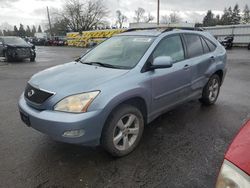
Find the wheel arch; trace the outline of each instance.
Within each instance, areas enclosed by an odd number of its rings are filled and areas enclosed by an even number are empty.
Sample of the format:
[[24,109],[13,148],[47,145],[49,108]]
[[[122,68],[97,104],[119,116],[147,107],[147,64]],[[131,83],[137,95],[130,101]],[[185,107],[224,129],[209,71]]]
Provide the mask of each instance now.
[[139,96],[135,96],[127,98],[122,101],[118,102],[120,103],[115,104],[111,111],[109,113],[105,121],[105,125],[106,123],[114,111],[115,111],[121,106],[125,104],[134,106],[134,107],[138,108],[141,112],[143,116],[144,120],[144,122],[147,122],[148,109],[146,101],[143,97]]
[[112,116],[113,112],[114,112],[120,107],[125,104],[131,105],[134,106],[140,110],[143,116],[144,122],[147,123],[148,109],[148,107],[146,101],[143,97],[139,96],[132,96],[118,102],[113,105],[112,106],[111,110],[109,111],[104,122],[104,124],[101,131],[100,143],[102,142],[103,132],[104,127],[106,126],[108,121],[109,121]]

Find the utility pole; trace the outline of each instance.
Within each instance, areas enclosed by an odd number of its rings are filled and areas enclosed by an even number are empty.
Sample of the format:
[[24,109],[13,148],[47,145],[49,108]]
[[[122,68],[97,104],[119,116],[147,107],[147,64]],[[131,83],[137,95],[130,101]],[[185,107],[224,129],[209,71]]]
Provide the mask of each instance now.
[[160,0],[157,0],[157,24],[159,27],[159,21],[160,17],[159,19],[160,15]]
[[47,13],[49,25],[50,33],[51,38],[52,36],[52,30],[50,17],[48,5],[47,7]]

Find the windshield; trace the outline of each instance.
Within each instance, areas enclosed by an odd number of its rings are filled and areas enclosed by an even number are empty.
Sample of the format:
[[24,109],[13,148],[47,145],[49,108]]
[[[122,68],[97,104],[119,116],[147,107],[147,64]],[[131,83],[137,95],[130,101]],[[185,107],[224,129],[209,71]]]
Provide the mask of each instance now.
[[89,63],[96,62],[100,64],[111,65],[112,67],[129,69],[134,67],[139,61],[152,43],[154,39],[154,37],[142,36],[117,36],[109,39],[99,45],[84,56],[81,60],[82,63]]
[[5,41],[3,42],[7,44],[20,45],[27,45],[27,43],[22,39],[18,37],[7,37],[2,39]]

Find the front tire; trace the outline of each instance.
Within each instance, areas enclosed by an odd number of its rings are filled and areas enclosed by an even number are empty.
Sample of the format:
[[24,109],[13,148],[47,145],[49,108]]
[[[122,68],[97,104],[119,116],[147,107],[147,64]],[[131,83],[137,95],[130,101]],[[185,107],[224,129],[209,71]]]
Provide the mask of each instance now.
[[131,105],[124,104],[114,111],[108,119],[107,122],[104,127],[102,132],[101,143],[104,149],[112,155],[116,157],[121,157],[126,155],[133,151],[139,143],[140,139],[141,139],[144,127],[144,121],[143,116],[139,109]]
[[202,104],[207,105],[213,105],[216,101],[218,97],[220,91],[221,81],[220,77],[216,74],[212,75],[207,83],[203,89],[202,96],[203,97],[199,99]]
[[35,62],[35,57],[31,57],[30,60],[30,62]]
[[8,51],[5,51],[5,58],[7,62],[12,62],[13,60],[13,58],[9,55]]

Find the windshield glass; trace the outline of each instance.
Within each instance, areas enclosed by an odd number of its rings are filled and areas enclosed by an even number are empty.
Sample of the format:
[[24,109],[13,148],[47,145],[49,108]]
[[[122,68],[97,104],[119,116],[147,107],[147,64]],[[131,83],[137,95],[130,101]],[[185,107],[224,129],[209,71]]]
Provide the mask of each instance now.
[[7,37],[2,39],[5,41],[3,42],[7,44],[20,45],[27,45],[27,43],[22,39],[18,37]]
[[99,45],[84,56],[81,60],[81,62],[86,63],[96,62],[108,65],[112,65],[113,67],[129,69],[134,67],[139,61],[152,43],[154,39],[154,37],[142,36],[117,36],[109,39]]

